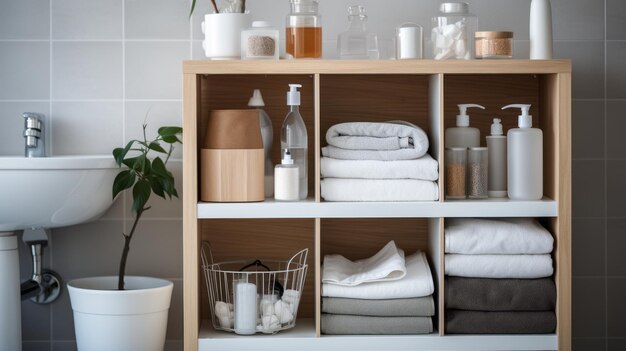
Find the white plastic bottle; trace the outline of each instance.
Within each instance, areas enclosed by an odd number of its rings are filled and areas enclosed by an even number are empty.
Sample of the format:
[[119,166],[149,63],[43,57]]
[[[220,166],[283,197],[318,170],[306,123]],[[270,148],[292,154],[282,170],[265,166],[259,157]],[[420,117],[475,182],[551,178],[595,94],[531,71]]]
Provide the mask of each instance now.
[[518,118],[518,124],[519,128],[510,129],[507,134],[508,140],[507,146],[508,182],[508,195],[510,199],[517,200],[540,200],[543,196],[543,134],[541,130],[537,128],[532,128],[532,116],[528,114],[531,105],[527,104],[513,104],[502,107],[502,109],[513,108],[521,108],[521,113]]
[[444,147],[450,147],[454,148],[461,147],[480,147],[480,132],[478,128],[469,127],[469,115],[467,115],[467,108],[475,107],[485,109],[483,106],[475,104],[458,104],[459,111],[459,115],[456,116],[456,127],[445,129]]
[[302,117],[299,112],[300,98],[300,92],[296,89],[301,88],[301,84],[289,84],[290,90],[287,94],[287,105],[290,106],[290,110],[286,116],[281,131],[281,150],[288,149],[293,159],[299,170],[299,199],[303,200],[307,198],[308,185],[307,176],[308,172],[307,163],[308,156],[307,151],[307,131]]
[[491,127],[491,135],[486,137],[486,142],[488,150],[488,194],[490,198],[503,198],[507,197],[507,137],[503,133],[503,127],[499,118],[494,118]]
[[274,167],[271,160],[271,150],[273,139],[273,131],[272,122],[269,116],[263,109],[265,105],[261,92],[258,88],[253,91],[253,96],[249,99],[248,106],[258,109],[259,115],[259,119],[264,149],[265,165],[265,179],[264,183],[265,197],[267,198],[273,196],[274,188]]
[[294,161],[291,156],[290,152],[287,148],[284,152],[284,155],[280,164],[276,165],[275,169],[274,186],[275,191],[274,194],[274,198],[279,201],[295,201],[299,200],[299,171],[298,166],[294,164]]
[[550,0],[532,0],[530,10],[529,36],[530,40],[530,59],[552,59],[553,51],[552,20]]

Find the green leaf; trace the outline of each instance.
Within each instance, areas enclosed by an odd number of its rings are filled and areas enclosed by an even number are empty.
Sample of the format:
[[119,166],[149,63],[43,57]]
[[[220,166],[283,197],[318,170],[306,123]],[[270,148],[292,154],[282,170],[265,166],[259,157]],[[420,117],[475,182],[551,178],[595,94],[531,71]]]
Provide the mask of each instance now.
[[148,148],[154,151],[162,153],[167,154],[167,151],[161,147],[161,146],[158,142],[154,141],[148,145]]
[[122,191],[131,187],[135,182],[136,177],[134,172],[132,172],[129,170],[125,170],[118,173],[113,183],[112,191],[113,199],[115,199],[118,194]]
[[181,127],[167,126],[166,127],[162,127],[158,129],[158,134],[161,136],[175,136],[179,134],[182,134],[182,129]]
[[167,178],[171,176],[167,170],[163,161],[160,157],[156,157],[152,162],[152,169],[153,173],[162,177]]
[[177,142],[182,144],[182,142],[175,136],[163,136],[163,141],[169,144],[172,144],[177,143]]
[[113,155],[118,166],[121,166],[123,161],[126,156],[126,155],[131,148],[135,140],[130,140],[132,141],[129,141],[124,149],[118,148],[117,148],[113,150]]
[[151,188],[154,193],[158,196],[164,199],[166,199],[162,184],[161,185],[160,178],[154,176],[149,178]]
[[133,203],[132,208],[135,213],[144,207],[147,202],[149,198],[151,193],[151,189],[149,181],[145,179],[139,179],[133,188]]
[[145,164],[147,160],[144,154],[135,157],[129,158],[123,160],[123,164],[127,166],[129,168],[134,170],[138,172],[144,172]]

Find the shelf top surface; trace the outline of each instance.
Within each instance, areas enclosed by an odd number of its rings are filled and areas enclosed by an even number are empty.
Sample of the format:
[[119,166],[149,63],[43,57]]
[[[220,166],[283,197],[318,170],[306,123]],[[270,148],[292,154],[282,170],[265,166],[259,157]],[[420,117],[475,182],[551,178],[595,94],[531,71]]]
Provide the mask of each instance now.
[[276,61],[232,60],[221,60],[217,61],[203,60],[183,61],[183,72],[189,74],[331,74],[538,74],[571,73],[571,60],[505,60],[364,60],[280,60]]

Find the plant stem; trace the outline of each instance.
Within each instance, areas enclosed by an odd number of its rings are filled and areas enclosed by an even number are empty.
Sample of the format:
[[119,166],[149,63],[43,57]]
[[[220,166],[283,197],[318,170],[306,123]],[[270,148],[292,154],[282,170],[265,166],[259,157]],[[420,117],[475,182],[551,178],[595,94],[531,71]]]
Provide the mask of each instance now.
[[215,11],[216,14],[220,12],[219,11],[216,3],[215,0],[211,0],[211,2]]
[[151,207],[145,207],[147,208],[142,208],[138,211],[136,216],[131,230],[128,235],[124,234],[124,246],[121,259],[119,268],[118,281],[118,290],[125,290],[125,271],[127,260],[128,255],[130,247],[130,243],[136,229],[139,220],[143,212],[147,211]]

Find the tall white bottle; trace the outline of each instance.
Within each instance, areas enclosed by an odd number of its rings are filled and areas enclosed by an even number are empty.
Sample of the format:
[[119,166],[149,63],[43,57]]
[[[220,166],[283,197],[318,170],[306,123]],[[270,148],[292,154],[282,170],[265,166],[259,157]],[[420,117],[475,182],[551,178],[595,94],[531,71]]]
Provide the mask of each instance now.
[[532,0],[530,10],[529,36],[530,38],[530,59],[552,59],[553,53],[552,19],[550,0]]
[[503,129],[500,118],[494,118],[491,127],[491,135],[487,136],[486,140],[488,151],[488,193],[490,198],[502,198],[507,197],[507,137],[503,133]]
[[[289,150],[293,159],[299,170],[299,197],[302,201],[307,198],[308,185],[307,176],[308,172],[307,163],[308,156],[307,151],[307,130],[299,111],[300,101],[300,92],[296,89],[301,88],[301,84],[289,84],[290,90],[287,94],[287,104],[290,108],[290,110],[285,118],[281,132],[281,150]],[[283,154],[280,159],[284,158]]]
[[543,134],[541,130],[537,128],[532,128],[532,116],[528,114],[531,105],[527,104],[513,104],[502,107],[502,109],[513,108],[521,108],[521,113],[518,117],[518,124],[519,128],[510,129],[507,134],[508,141],[507,145],[508,183],[508,195],[510,199],[517,200],[540,200],[543,196]]
[[456,116],[456,127],[448,128],[445,130],[444,143],[444,147],[480,147],[480,132],[478,128],[469,127],[470,121],[469,116],[467,113],[467,108],[475,107],[485,109],[483,106],[475,104],[458,104],[459,111],[459,115]]

